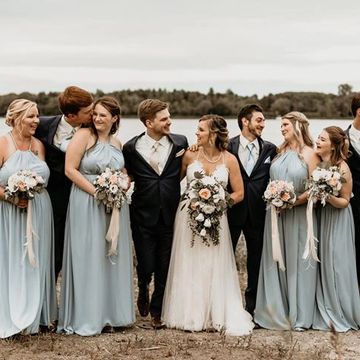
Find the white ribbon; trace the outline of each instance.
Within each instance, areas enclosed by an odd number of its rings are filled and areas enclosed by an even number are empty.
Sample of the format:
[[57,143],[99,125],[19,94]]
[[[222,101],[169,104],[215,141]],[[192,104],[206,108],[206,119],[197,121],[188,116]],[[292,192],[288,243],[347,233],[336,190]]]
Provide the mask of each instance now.
[[118,208],[114,207],[112,210],[112,213],[109,226],[107,233],[105,237],[106,240],[111,243],[108,255],[109,256],[117,255],[117,251],[118,237],[120,229],[120,225],[119,216],[120,212]]
[[34,231],[32,225],[32,202],[30,199],[28,202],[27,212],[26,227],[26,236],[27,242],[23,245],[25,245],[27,254],[28,256],[29,262],[32,267],[36,267],[37,264],[34,250],[33,245],[33,235],[38,238],[38,236]]
[[306,212],[307,226],[307,236],[306,240],[305,249],[302,258],[304,259],[308,259],[312,258],[314,260],[318,262],[320,262],[317,255],[317,251],[316,242],[318,242],[318,239],[314,236],[313,221],[313,208],[314,202],[311,196],[308,201]]
[[278,225],[278,216],[275,205],[271,205],[271,224],[272,242],[272,246],[273,260],[279,264],[279,268],[283,271],[285,271],[285,268],[281,250],[279,234]]

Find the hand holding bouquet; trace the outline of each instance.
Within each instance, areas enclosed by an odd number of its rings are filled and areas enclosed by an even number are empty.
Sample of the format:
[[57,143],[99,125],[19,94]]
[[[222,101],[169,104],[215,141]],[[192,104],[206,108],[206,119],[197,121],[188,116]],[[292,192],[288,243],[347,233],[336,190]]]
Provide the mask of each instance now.
[[[193,236],[191,242],[192,247],[194,244],[195,237],[199,237],[206,246],[211,246],[209,244],[218,245],[219,243],[220,219],[228,207],[232,206],[233,202],[228,192],[224,189],[224,185],[219,182],[214,178],[209,176],[206,176],[200,172],[195,172],[194,176],[195,178],[190,182],[187,191],[182,195],[182,200],[188,200],[188,213],[190,222],[190,226]],[[183,209],[186,204],[184,204],[182,208]]]
[[274,206],[278,212],[283,209],[287,209],[293,207],[296,200],[296,196],[292,182],[288,182],[281,180],[273,180],[269,182],[269,183],[264,193],[263,198],[266,203],[270,206]]
[[330,195],[338,196],[343,184],[345,181],[341,174],[339,167],[335,166],[331,166],[326,168],[324,164],[320,164],[313,172],[310,178],[307,183],[307,187],[309,192],[309,197],[315,202],[319,199],[322,205],[324,206],[326,205],[326,201]]
[[[25,246],[31,266],[36,267],[36,259],[33,244],[33,234],[36,238],[38,236],[34,231],[32,225],[32,210],[31,201],[35,196],[36,193],[40,193],[44,188],[45,183],[44,179],[35,172],[30,170],[21,170],[9,177],[7,187],[6,185],[4,193],[5,195],[5,199],[17,205],[22,200],[29,200],[26,221],[26,241]],[[22,208],[21,211],[26,211],[26,208]]]
[[129,187],[130,181],[127,174],[120,170],[113,170],[107,167],[104,172],[97,177],[94,182],[95,188],[95,197],[99,203],[104,203],[106,213],[111,213],[111,218],[108,230],[105,239],[112,244],[111,245],[108,254],[110,256],[117,254],[117,245],[120,228],[119,212],[123,204],[130,201],[126,193]]
[[30,170],[21,170],[14,174],[9,177],[7,187],[6,185],[4,193],[5,195],[5,199],[15,204],[17,204],[22,199],[30,200],[33,199],[36,193],[40,193],[43,190],[45,182],[44,179],[35,172]]
[[129,187],[129,179],[128,175],[120,170],[111,170],[110,168],[106,168],[105,171],[98,176],[97,177],[94,182],[95,188],[95,198],[101,203],[105,204],[105,210],[107,213],[111,213],[114,207],[120,209],[123,203],[128,200],[126,194]]

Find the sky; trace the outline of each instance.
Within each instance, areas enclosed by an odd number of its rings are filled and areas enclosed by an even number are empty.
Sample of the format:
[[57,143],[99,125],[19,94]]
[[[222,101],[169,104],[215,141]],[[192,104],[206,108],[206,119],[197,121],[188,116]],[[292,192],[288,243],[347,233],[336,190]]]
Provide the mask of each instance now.
[[76,85],[91,91],[102,90],[106,92],[125,89],[153,88],[194,90],[207,93],[210,87],[219,92],[230,90],[243,96],[256,94],[260,96],[288,91],[317,91],[337,94],[338,84],[349,83],[355,91],[360,91],[360,0],[352,0],[188,0],[0,0],[0,94],[25,91],[36,92],[60,91],[70,85]]

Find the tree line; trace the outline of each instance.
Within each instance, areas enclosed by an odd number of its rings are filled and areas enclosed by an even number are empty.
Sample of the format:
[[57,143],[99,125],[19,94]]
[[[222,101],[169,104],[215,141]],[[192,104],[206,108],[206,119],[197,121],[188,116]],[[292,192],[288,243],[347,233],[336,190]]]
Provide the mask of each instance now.
[[[156,98],[169,103],[172,116],[193,117],[198,117],[205,114],[212,113],[224,116],[236,116],[240,108],[249,103],[261,104],[268,118],[273,118],[293,110],[301,111],[311,118],[351,118],[350,104],[353,93],[352,85],[346,84],[339,84],[337,95],[318,92],[287,92],[276,94],[269,94],[260,98],[256,95],[248,96],[241,96],[228,89],[225,93],[215,92],[211,87],[207,94],[196,91],[154,89],[122,90],[105,93],[101,90],[97,90],[93,95],[97,98],[106,95],[114,96],[120,102],[123,116],[136,116],[138,104],[146,98]],[[57,99],[59,92],[41,92],[37,94],[24,92],[19,94],[11,93],[0,96],[0,116],[5,116],[7,108],[11,101],[17,98],[25,98],[33,101],[38,104],[41,115],[53,115],[59,113]]]

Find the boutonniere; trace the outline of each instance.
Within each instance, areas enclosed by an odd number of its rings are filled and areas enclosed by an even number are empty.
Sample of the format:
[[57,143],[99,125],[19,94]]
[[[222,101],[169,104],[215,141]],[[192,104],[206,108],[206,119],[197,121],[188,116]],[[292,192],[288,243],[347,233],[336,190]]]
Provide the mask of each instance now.
[[180,157],[181,156],[185,153],[185,149],[182,149],[176,153],[175,157]]

